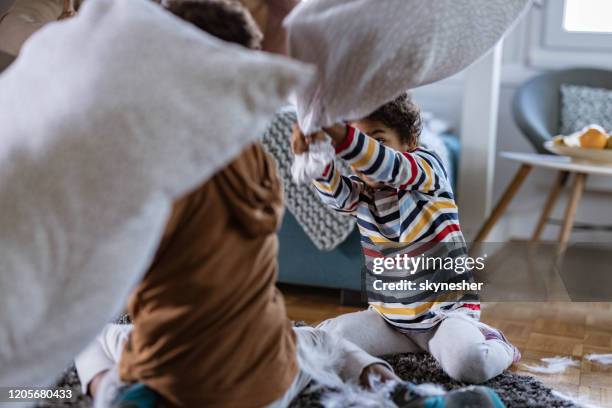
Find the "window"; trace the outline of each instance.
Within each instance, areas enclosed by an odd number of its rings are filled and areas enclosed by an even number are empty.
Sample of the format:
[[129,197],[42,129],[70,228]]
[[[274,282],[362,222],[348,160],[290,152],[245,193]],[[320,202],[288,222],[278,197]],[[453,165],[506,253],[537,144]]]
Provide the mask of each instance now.
[[596,66],[612,68],[612,0],[544,0],[538,3],[533,14],[531,35],[532,39],[529,55],[531,64],[537,67],[548,68],[559,68],[571,66]]
[[609,31],[612,26],[612,2],[608,0],[549,0],[545,7],[546,17],[544,23],[544,45],[563,49],[612,50],[612,35]]
[[567,32],[582,33],[612,33],[612,1],[608,0],[565,0],[565,5],[563,21],[563,27]]

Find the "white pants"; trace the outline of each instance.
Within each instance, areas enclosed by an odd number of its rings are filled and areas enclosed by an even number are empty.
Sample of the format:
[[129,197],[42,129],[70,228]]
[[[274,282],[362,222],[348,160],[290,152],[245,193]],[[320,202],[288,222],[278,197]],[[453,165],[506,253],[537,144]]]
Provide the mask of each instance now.
[[[367,353],[346,339],[339,338],[325,331],[307,327],[295,328],[297,343],[297,358],[299,371],[292,384],[283,397],[269,405],[270,408],[284,408],[306,387],[311,380],[315,379],[319,382],[329,386],[337,385],[337,381],[349,381],[358,382],[362,371],[367,367],[373,364],[382,364],[391,369],[388,363]],[[87,393],[89,384],[95,376],[102,372],[107,371],[99,386],[93,407],[107,407],[114,398],[116,392],[121,384],[119,380],[117,366],[126,340],[132,329],[131,325],[108,324],[99,335],[75,360],[75,366],[82,385],[83,392]]]
[[393,328],[375,311],[366,310],[336,317],[323,322],[317,328],[348,340],[368,353],[375,356],[403,353],[429,352],[438,362],[442,368],[451,378],[468,383],[482,383],[500,374],[511,365],[515,358],[514,347],[501,339],[491,339],[487,340],[479,328],[479,325],[486,326],[467,317],[448,317],[436,327],[425,331],[416,331],[405,334]]

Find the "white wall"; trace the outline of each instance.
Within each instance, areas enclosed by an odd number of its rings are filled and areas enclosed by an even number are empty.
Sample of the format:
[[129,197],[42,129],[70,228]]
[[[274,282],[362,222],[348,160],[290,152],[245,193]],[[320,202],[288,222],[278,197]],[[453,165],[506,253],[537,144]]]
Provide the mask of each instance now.
[[[498,124],[497,152],[506,151],[534,152],[531,146],[515,125],[511,110],[512,99],[517,86],[540,71],[530,68],[526,62],[529,43],[529,30],[534,22],[528,17],[520,23],[505,39]],[[554,181],[555,174],[549,171],[535,170],[529,177],[508,210],[507,214],[500,222],[489,238],[491,240],[499,240],[511,238],[526,238],[530,236],[540,212],[550,185]],[[464,91],[462,73],[452,78],[414,90],[413,95],[424,111],[431,111],[437,116],[449,122],[455,130],[460,129],[462,96]],[[612,180],[590,180],[576,217],[576,222],[603,223],[612,224]],[[496,202],[518,168],[517,164],[498,157],[495,167],[495,177],[494,200]],[[572,240],[591,241],[612,241],[612,232],[581,232],[577,231],[572,236]],[[558,219],[562,218],[566,197],[562,195],[552,216]],[[557,239],[558,227],[549,225],[544,232],[543,239]]]

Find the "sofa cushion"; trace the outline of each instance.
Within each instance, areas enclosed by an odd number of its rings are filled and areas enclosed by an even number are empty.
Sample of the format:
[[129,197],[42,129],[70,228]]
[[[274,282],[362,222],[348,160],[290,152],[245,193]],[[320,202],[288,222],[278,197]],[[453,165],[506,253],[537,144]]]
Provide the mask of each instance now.
[[600,125],[609,132],[612,132],[612,89],[598,88],[583,86],[564,84],[561,87],[561,134],[568,135],[580,130],[589,125],[593,124]]

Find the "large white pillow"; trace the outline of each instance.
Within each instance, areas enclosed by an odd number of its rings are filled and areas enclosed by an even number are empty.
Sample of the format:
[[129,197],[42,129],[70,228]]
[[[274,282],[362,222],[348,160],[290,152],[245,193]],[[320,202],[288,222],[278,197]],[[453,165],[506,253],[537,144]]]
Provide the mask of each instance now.
[[459,72],[492,48],[531,0],[309,0],[300,4],[285,20],[291,57],[317,65],[319,79],[299,94],[297,99],[298,117],[302,130],[308,133],[341,120],[362,118],[407,89],[434,82]]
[[297,86],[311,77],[314,70],[302,64],[220,42],[146,0],[88,0],[76,19],[50,24],[29,39],[15,63],[0,76],[0,386],[48,384],[124,304],[127,295],[148,266],[158,244],[173,199],[193,189],[263,133],[270,116]]

